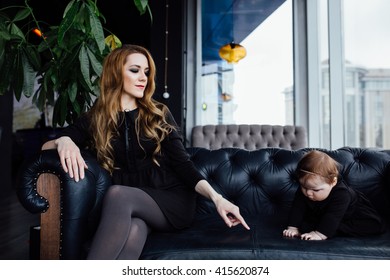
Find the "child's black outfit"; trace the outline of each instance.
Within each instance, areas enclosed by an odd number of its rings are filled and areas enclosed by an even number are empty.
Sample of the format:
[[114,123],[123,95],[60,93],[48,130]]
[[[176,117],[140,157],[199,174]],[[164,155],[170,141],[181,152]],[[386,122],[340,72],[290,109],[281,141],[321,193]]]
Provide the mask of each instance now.
[[300,188],[297,190],[290,214],[288,226],[297,227],[301,233],[306,233],[312,231],[317,231],[330,238],[337,234],[351,236],[364,236],[383,233],[385,230],[385,224],[383,220],[372,205],[370,201],[361,193],[349,187],[342,182],[338,182],[332,189],[328,197],[322,201],[312,201],[303,194]]

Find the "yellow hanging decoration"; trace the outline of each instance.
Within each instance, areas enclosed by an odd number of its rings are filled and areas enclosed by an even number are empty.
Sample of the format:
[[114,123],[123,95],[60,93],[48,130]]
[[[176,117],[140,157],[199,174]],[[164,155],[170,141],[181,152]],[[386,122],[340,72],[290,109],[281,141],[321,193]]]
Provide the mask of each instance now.
[[225,45],[220,48],[219,52],[219,56],[223,59],[227,61],[229,63],[236,63],[240,60],[244,58],[246,55],[246,50],[242,45],[232,42],[230,43]]

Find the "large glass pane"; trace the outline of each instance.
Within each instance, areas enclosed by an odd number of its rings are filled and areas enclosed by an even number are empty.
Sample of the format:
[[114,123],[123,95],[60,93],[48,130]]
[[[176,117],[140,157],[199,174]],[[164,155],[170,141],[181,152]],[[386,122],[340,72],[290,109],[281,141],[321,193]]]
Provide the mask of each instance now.
[[[201,101],[197,110],[200,115],[201,124],[277,124],[282,125],[294,123],[293,88],[292,13],[292,0],[266,1],[254,1],[202,0],[202,76],[200,97]],[[218,57],[218,49],[225,44],[230,43],[230,39],[240,44],[246,48],[247,56],[236,64],[230,64]]]
[[345,72],[345,105],[346,114],[345,129],[346,145],[350,146],[373,147],[390,148],[390,111],[383,108],[390,108],[390,57],[389,53],[390,47],[390,19],[389,15],[390,7],[390,0],[344,0]]

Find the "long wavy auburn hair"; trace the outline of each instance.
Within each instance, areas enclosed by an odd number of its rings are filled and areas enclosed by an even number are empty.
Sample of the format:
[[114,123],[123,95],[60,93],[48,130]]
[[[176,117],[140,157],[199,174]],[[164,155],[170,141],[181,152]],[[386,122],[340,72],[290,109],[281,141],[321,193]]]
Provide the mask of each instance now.
[[100,95],[89,112],[91,120],[91,129],[93,137],[93,144],[97,154],[97,158],[101,165],[112,174],[114,167],[113,148],[111,144],[113,137],[118,136],[118,128],[120,124],[120,116],[119,112],[122,111],[121,102],[121,96],[124,89],[123,68],[129,55],[136,53],[142,54],[147,58],[149,66],[149,72],[147,84],[142,98],[137,100],[139,111],[135,127],[139,144],[140,135],[149,139],[154,140],[157,146],[153,154],[153,160],[158,166],[157,155],[161,154],[161,143],[175,127],[166,122],[166,117],[168,110],[165,105],[153,99],[153,95],[155,91],[155,83],[156,69],[154,61],[149,51],[141,46],[133,45],[125,45],[112,51],[104,60],[102,74],[100,80]]

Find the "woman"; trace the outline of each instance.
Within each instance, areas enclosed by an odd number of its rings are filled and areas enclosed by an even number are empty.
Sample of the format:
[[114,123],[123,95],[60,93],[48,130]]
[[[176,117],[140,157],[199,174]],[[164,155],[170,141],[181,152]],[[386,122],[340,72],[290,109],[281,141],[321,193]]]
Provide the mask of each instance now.
[[103,201],[102,216],[88,256],[89,259],[139,259],[149,230],[168,231],[188,227],[191,223],[194,214],[196,192],[213,201],[219,214],[229,227],[241,224],[249,230],[248,226],[240,214],[238,207],[228,201],[215,191],[195,168],[184,148],[174,120],[167,107],[152,98],[155,90],[155,64],[150,54],[145,48],[134,45],[126,45],[113,51],[105,58],[100,84],[100,95],[93,107],[74,124],[66,128],[59,137],[44,144],[43,149],[57,149],[63,169],[77,181],[84,178],[84,169],[88,168],[80,153],[80,148],[90,147],[95,151],[100,164],[112,174],[114,185],[109,188]]
[[332,237],[336,235],[359,236],[373,235],[383,233],[385,229],[385,223],[374,208],[368,199],[361,193],[349,187],[342,182],[338,180],[339,174],[338,168],[339,164],[327,154],[320,151],[314,150],[307,153],[300,161],[297,167],[297,171],[300,187],[297,191],[295,197],[290,214],[289,221],[289,226],[283,232],[284,237],[299,237],[304,240],[324,240]]

